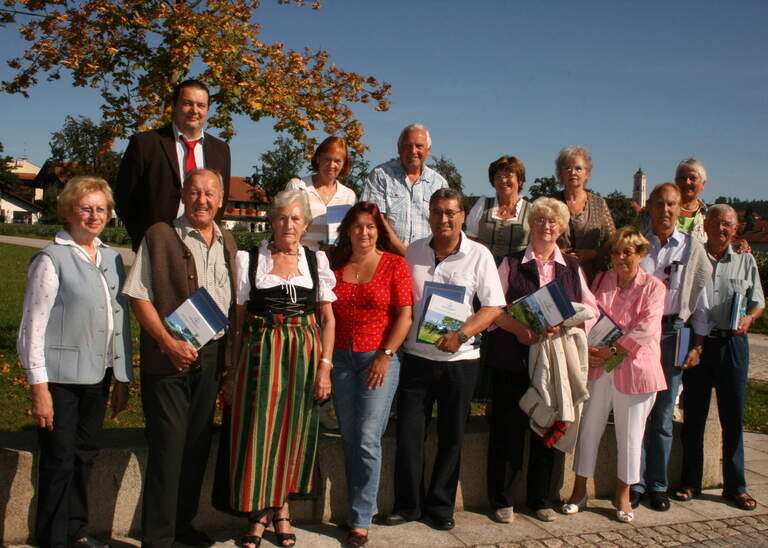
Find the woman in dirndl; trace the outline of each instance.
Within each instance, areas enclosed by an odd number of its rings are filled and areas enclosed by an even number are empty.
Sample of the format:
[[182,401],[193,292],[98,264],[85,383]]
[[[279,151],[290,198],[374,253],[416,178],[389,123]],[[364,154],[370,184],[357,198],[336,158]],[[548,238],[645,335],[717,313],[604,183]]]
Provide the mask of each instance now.
[[331,304],[334,300],[335,278],[323,251],[314,252],[301,245],[301,238],[307,228],[310,211],[305,192],[299,190],[286,190],[276,195],[271,208],[270,220],[273,228],[273,240],[250,252],[238,252],[238,313],[245,322],[238,366],[231,387],[226,387],[231,405],[229,475],[231,509],[249,514],[249,529],[240,542],[246,548],[254,548],[259,545],[271,515],[279,546],[293,546],[297,540],[290,526],[288,500],[289,494],[308,494],[312,490],[318,435],[318,404],[329,397],[331,390],[331,375],[334,337],[334,319]]

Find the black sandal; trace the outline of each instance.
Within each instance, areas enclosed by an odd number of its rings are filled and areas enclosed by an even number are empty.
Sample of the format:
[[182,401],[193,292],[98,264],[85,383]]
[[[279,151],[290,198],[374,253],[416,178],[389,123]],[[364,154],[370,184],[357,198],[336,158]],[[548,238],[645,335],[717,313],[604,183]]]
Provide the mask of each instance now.
[[734,495],[730,495],[723,493],[723,498],[730,501],[739,508],[746,511],[751,511],[756,509],[757,505],[757,501],[753,498],[747,493],[738,494]]
[[671,497],[675,500],[683,502],[687,502],[692,500],[700,495],[701,491],[697,489],[690,487],[682,487],[672,492]]
[[263,527],[262,536],[258,536],[249,534],[243,535],[240,539],[239,545],[243,547],[247,544],[253,544],[257,548],[259,547],[262,540],[263,535],[267,528],[270,523],[263,521],[259,518],[265,514],[261,514],[258,519],[249,519],[249,524],[258,524]]
[[[293,533],[282,533],[278,531],[278,522],[286,521],[291,524],[290,518],[285,517],[281,518],[273,518],[272,522],[279,545],[288,548],[296,545],[296,535]],[[290,542],[290,544],[285,544],[285,542]]]

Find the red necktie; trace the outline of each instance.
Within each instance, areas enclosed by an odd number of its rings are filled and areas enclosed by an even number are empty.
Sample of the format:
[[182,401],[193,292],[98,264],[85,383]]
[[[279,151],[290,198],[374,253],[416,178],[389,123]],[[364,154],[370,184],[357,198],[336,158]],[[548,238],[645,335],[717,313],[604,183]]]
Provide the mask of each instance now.
[[199,140],[195,140],[191,141],[187,140],[184,136],[180,136],[182,143],[186,146],[187,152],[185,157],[184,168],[184,172],[185,174],[192,170],[197,169],[195,158],[194,150],[196,145],[198,144]]

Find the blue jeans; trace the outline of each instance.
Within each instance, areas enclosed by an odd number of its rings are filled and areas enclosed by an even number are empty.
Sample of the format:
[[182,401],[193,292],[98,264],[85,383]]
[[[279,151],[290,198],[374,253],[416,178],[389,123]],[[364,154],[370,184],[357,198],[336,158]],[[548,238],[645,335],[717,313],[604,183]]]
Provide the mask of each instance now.
[[641,493],[666,492],[668,488],[668,466],[673,438],[673,419],[675,403],[682,379],[682,369],[675,366],[676,357],[675,352],[677,331],[664,324],[661,339],[661,355],[662,365],[667,385],[667,390],[657,392],[656,399],[646,424],[641,461],[640,482],[632,486],[632,490]]
[[350,509],[348,522],[351,527],[368,529],[377,510],[377,498],[382,457],[381,439],[387,425],[391,406],[399,381],[400,363],[396,355],[392,357],[382,386],[371,391],[367,386],[368,367],[377,351],[358,352],[336,349],[334,353],[334,367],[332,371],[333,398],[343,440],[348,496]]

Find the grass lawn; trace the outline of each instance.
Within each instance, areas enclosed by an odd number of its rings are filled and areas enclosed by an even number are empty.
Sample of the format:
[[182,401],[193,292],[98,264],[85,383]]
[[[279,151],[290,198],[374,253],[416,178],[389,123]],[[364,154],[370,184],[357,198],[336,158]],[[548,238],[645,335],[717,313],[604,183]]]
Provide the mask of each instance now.
[[748,384],[744,422],[744,429],[768,434],[768,383],[753,381]]

